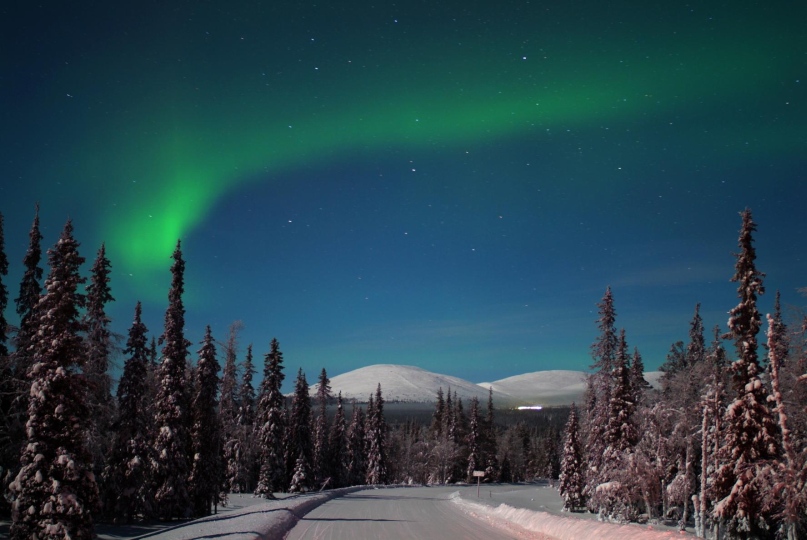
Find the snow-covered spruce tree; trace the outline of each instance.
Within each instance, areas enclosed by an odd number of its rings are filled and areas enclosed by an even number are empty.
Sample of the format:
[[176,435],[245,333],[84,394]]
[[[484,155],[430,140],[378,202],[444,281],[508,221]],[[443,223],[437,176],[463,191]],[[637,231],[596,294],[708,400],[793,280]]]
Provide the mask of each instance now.
[[635,408],[633,401],[633,393],[630,386],[627,345],[624,329],[620,332],[612,375],[611,392],[608,409],[608,418],[604,434],[605,449],[603,453],[598,483],[591,497],[601,514],[621,520],[631,519],[639,513],[637,506],[638,501],[635,479],[626,473],[631,469],[633,460],[633,450],[639,439],[638,430],[634,416]]
[[767,535],[772,521],[772,516],[763,512],[761,494],[758,486],[753,480],[765,462],[778,457],[780,450],[778,429],[767,403],[769,394],[759,376],[758,348],[757,335],[760,329],[760,315],[756,305],[757,295],[764,292],[762,281],[764,274],[758,271],[755,264],[756,255],[753,243],[753,232],[757,230],[749,209],[741,213],[742,219],[735,273],[731,280],[738,283],[739,304],[730,311],[728,336],[735,338],[738,357],[731,365],[735,398],[726,411],[725,434],[721,451],[723,462],[716,474],[715,492],[719,499],[715,507],[715,516],[725,523],[728,535],[733,538],[757,538]]
[[301,459],[306,474],[305,483],[297,486],[303,490],[310,489],[313,485],[308,473],[311,469],[313,453],[313,444],[311,430],[311,402],[309,392],[309,386],[302,368],[299,368],[292,401],[287,432],[286,457],[286,469],[288,474],[287,485],[291,485],[291,480]]
[[482,437],[482,449],[484,460],[486,479],[490,480],[498,477],[498,471],[499,465],[497,459],[497,439],[495,423],[495,411],[493,399],[493,392],[492,387],[489,387],[486,415],[481,431]]
[[315,423],[314,432],[314,445],[312,458],[313,480],[313,485],[320,488],[325,486],[332,487],[332,472],[330,468],[328,443],[329,441],[329,432],[326,413],[328,400],[331,398],[331,393],[330,380],[327,375],[325,368],[322,368],[317,385],[317,389],[316,393],[319,410]]
[[367,462],[365,452],[365,425],[366,421],[363,409],[357,405],[354,400],[350,426],[347,433],[347,451],[348,455],[347,478],[348,485],[362,485],[365,481],[367,469]]
[[438,440],[441,434],[444,425],[445,403],[444,395],[442,387],[439,387],[436,397],[435,409],[432,415],[432,421],[430,427],[430,433],[435,440]]
[[470,424],[467,439],[468,449],[469,453],[465,477],[468,482],[473,481],[473,474],[475,470],[482,470],[483,461],[481,443],[479,408],[478,398],[474,395],[471,400],[471,407],[469,412],[470,418]]
[[572,402],[565,430],[565,436],[560,476],[559,492],[564,501],[564,511],[581,511],[585,506],[583,491],[585,484],[583,457],[580,438],[579,423],[576,406]]
[[787,341],[787,329],[781,318],[778,291],[774,316],[767,316],[769,326],[767,343],[773,400],[780,430],[783,455],[754,480],[761,484],[759,490],[764,498],[766,510],[774,512],[781,523],[782,536],[790,540],[797,540],[799,524],[803,525],[807,519],[807,453],[799,451],[794,435],[790,428],[788,406],[783,396],[781,368],[786,362],[788,352]]
[[228,338],[224,347],[225,359],[221,380],[219,415],[223,445],[223,452],[222,456],[224,469],[222,488],[222,496],[225,500],[228,492],[240,493],[241,489],[240,474],[240,462],[242,450],[237,420],[238,413],[237,350],[237,339],[238,333],[243,324],[239,321],[235,321],[229,327]]
[[[109,283],[111,264],[105,253],[105,245],[102,244],[91,269],[90,283],[87,287],[87,308],[83,319],[86,333],[87,358],[84,373],[89,386],[89,401],[90,413],[94,420],[91,436],[95,476],[103,479],[106,458],[109,454],[112,439],[111,428],[115,406],[112,394],[112,380],[109,374],[109,366],[114,344],[110,327],[111,320],[106,312],[106,305],[114,300]],[[106,489],[102,486],[102,494]]]
[[367,442],[367,484],[387,484],[389,477],[386,442],[387,438],[387,427],[384,415],[384,402],[380,382],[375,393],[375,399],[371,401],[372,407],[368,406],[368,427],[366,432]]
[[[20,323],[15,340],[16,351],[15,356],[15,363],[19,379],[24,379],[30,365],[31,355],[30,346],[33,333],[37,331],[34,313],[42,292],[41,282],[44,270],[39,266],[41,259],[41,242],[43,238],[40,232],[39,223],[39,207],[37,203],[34,219],[29,234],[29,245],[23,260],[25,270],[20,283],[19,294],[15,301],[16,311],[20,318]],[[27,400],[27,390],[25,394]]]
[[151,454],[147,409],[147,384],[148,368],[147,327],[141,322],[142,308],[139,301],[135,308],[134,320],[130,328],[125,353],[126,359],[117,391],[117,415],[113,425],[114,433],[112,451],[104,472],[104,509],[106,514],[127,523],[139,516],[149,518],[154,514],[154,504],[150,470]]
[[59,538],[88,539],[94,537],[93,516],[99,505],[97,485],[92,470],[91,455],[86,443],[90,420],[84,380],[78,369],[83,367],[85,351],[80,333],[82,329],[79,312],[85,301],[78,288],[85,280],[79,276],[79,269],[84,260],[78,253],[78,244],[73,237],[72,223],[68,220],[55,246],[48,251],[50,272],[45,284],[46,292],[37,305],[31,318],[38,330],[33,334],[29,352],[34,359],[29,372],[31,386],[26,427],[27,443],[20,459],[22,467],[12,485],[13,501],[11,537],[16,540],[36,538]]
[[156,489],[155,498],[159,517],[163,519],[184,518],[190,515],[192,508],[186,484],[190,469],[188,452],[190,439],[188,422],[190,417],[186,394],[190,381],[187,380],[186,371],[189,342],[184,338],[184,308],[182,297],[184,290],[184,272],[185,264],[182,258],[181,246],[179,240],[172,256],[174,262],[171,268],[172,282],[169,292],[169,303],[165,316],[162,357],[157,374],[158,389],[154,406],[155,413],[154,422],[156,429],[154,447],[154,461],[152,465]]
[[290,482],[289,493],[302,493],[308,490],[308,486],[312,483],[308,478],[308,468],[306,458],[301,454],[297,459],[293,470],[293,474]]
[[645,371],[643,359],[637,347],[634,351],[630,365],[629,372],[630,387],[632,392],[632,399],[637,408],[644,403],[645,394],[652,387],[643,376]]
[[329,434],[328,447],[328,466],[332,476],[332,487],[336,488],[345,486],[347,482],[347,466],[348,462],[347,449],[347,429],[342,397],[340,390],[337,397],[336,411]]
[[197,517],[211,515],[212,507],[219,505],[223,472],[221,457],[222,449],[222,438],[220,420],[217,410],[219,404],[218,400],[219,380],[218,373],[220,369],[216,356],[216,350],[210,326],[207,326],[201,348],[198,352],[199,356],[196,372],[197,380],[195,386],[196,392],[192,405],[192,423],[191,437],[193,449],[193,461],[191,473],[188,482],[194,513]]
[[284,397],[280,390],[285,376],[283,372],[283,356],[276,338],[270,343],[270,352],[265,355],[263,379],[260,387],[255,420],[255,430],[258,448],[259,464],[259,478],[254,493],[265,498],[274,498],[273,492],[285,490],[286,467],[284,453],[285,422]]
[[255,392],[252,383],[254,374],[252,344],[248,344],[246,355],[242,368],[242,376],[239,391],[237,423],[239,443],[241,449],[240,458],[238,458],[240,491],[244,493],[252,492],[257,482],[259,469],[258,458],[259,454],[253,434],[255,430],[254,426],[255,418]]
[[611,395],[611,378],[618,345],[618,338],[615,326],[616,314],[611,290],[609,286],[598,305],[598,315],[597,324],[600,334],[590,348],[594,362],[591,366],[593,373],[587,378],[586,401],[586,453],[588,459],[585,497],[590,498],[599,483],[599,478],[605,446],[604,432],[608,422],[608,407]]
[[[26,436],[25,430],[30,384],[28,373],[32,363],[31,337],[37,330],[34,312],[42,292],[41,282],[43,271],[39,265],[41,260],[41,244],[42,236],[39,229],[39,207],[37,203],[34,219],[29,234],[29,245],[23,260],[25,270],[19,286],[19,295],[15,300],[16,311],[20,319],[20,323],[13,341],[16,350],[11,354],[9,370],[11,377],[7,382],[11,388],[11,393],[8,397],[10,411],[4,418],[7,425],[8,439],[3,445],[3,463],[2,486],[4,494],[7,493],[8,485],[20,469],[19,458]],[[0,508],[7,510],[1,503]]]

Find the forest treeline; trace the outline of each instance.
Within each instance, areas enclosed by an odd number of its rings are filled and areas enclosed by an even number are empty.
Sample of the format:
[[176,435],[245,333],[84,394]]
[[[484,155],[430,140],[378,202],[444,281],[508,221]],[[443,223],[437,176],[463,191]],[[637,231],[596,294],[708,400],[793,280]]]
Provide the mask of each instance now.
[[[779,293],[775,297],[774,313],[767,316],[765,338],[760,340],[763,323],[757,304],[758,295],[764,294],[763,273],[757,270],[753,234],[757,229],[749,209],[741,213],[742,220],[733,281],[737,283],[738,304],[730,310],[726,332],[716,327],[708,344],[698,304],[695,308],[687,340],[674,343],[662,367],[661,391],[649,391],[642,375],[642,359],[638,350],[629,351],[624,329],[617,331],[614,301],[610,287],[598,305],[598,336],[592,347],[593,364],[580,414],[574,406],[567,422],[559,488],[567,510],[597,512],[601,518],[623,522],[677,518],[681,529],[691,525],[699,538],[803,538],[807,521],[807,408],[807,317],[799,328],[789,329],[782,316]],[[734,341],[734,360],[724,347],[724,340]],[[760,344],[766,353],[760,357]]]
[[[111,264],[102,245],[86,279],[79,271],[84,262],[69,220],[55,245],[47,252],[49,272],[43,283],[38,210],[32,226],[16,306],[19,323],[15,327],[2,318],[10,296],[2,279],[8,272],[0,214],[0,469],[4,498],[0,511],[12,517],[11,538],[93,538],[95,521],[169,520],[208,515],[227,502],[227,493],[252,493],[259,496],[368,484],[409,483],[436,484],[471,481],[474,471],[484,471],[486,482],[556,478],[567,510],[596,512],[601,519],[621,522],[675,520],[705,538],[796,538],[804,532],[807,503],[807,409],[807,318],[800,328],[787,328],[777,293],[774,313],[767,318],[767,338],[758,343],[763,321],[756,305],[764,275],[756,269],[752,234],[757,230],[749,210],[744,211],[733,280],[738,284],[739,304],[731,310],[727,331],[715,328],[709,345],[697,304],[687,340],[674,343],[664,365],[660,391],[646,384],[641,353],[628,347],[625,330],[617,331],[614,301],[610,287],[599,304],[598,330],[584,404],[543,416],[539,425],[497,423],[491,394],[483,405],[475,397],[466,404],[453,391],[440,389],[430,421],[387,422],[381,385],[363,404],[344,403],[340,394],[332,395],[326,369],[319,374],[313,399],[303,370],[297,372],[291,397],[281,392],[286,373],[279,342],[273,338],[264,356],[260,380],[251,344],[240,361],[239,322],[232,324],[224,341],[216,341],[209,326],[194,355],[185,334],[183,295],[185,266],[179,241],[174,252],[164,324],[158,339],[143,324],[138,302],[123,350],[116,345],[105,307],[114,300],[110,285]],[[123,371],[116,387],[109,371],[114,355],[123,355]],[[735,342],[733,361],[723,345],[727,339]]]
[[[86,279],[79,273],[84,261],[69,220],[56,243],[47,253],[49,272],[44,283],[38,209],[31,228],[16,308],[20,323],[15,326],[0,318],[0,473],[4,497],[0,513],[12,517],[11,538],[92,538],[97,521],[169,520],[205,516],[227,502],[227,493],[249,493],[272,499],[277,492],[297,492],[357,485],[399,483],[442,483],[470,479],[475,470],[486,470],[489,479],[506,481],[559,473],[558,443],[564,415],[549,415],[541,428],[519,423],[507,429],[496,430],[492,398],[484,411],[475,397],[467,410],[455,392],[437,393],[437,405],[429,423],[412,420],[388,426],[384,414],[385,402],[380,385],[364,404],[344,403],[340,395],[332,396],[326,369],[321,370],[313,400],[303,370],[297,372],[292,397],[280,392],[286,376],[280,344],[273,338],[263,359],[263,375],[258,381],[252,344],[247,346],[244,359],[238,362],[240,321],[232,324],[224,341],[217,342],[208,326],[195,356],[185,335],[183,295],[185,266],[179,241],[172,256],[168,305],[160,338],[149,336],[138,301],[123,350],[116,343],[105,308],[114,300],[110,285],[111,264],[102,245]],[[9,273],[3,237],[3,218],[0,214],[0,278]],[[109,372],[114,355],[123,355],[123,372],[116,386]],[[8,289],[0,279],[0,317],[8,305]]]

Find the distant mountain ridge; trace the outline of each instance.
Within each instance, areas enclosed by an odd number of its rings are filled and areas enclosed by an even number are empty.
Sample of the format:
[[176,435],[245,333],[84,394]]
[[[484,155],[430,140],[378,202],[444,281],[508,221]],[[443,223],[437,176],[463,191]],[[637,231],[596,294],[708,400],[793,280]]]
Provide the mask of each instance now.
[[[489,388],[493,389],[494,404],[501,407],[512,407],[525,405],[557,406],[581,403],[585,389],[586,372],[569,370],[548,370],[522,374],[492,382],[478,384],[456,377],[435,373],[413,366],[389,364],[378,364],[361,368],[333,377],[330,383],[333,395],[337,395],[341,391],[343,400],[350,401],[366,402],[380,383],[385,400],[390,401],[421,403],[434,402],[439,388],[445,393],[450,389],[466,402],[474,396],[481,400],[487,400]],[[647,372],[645,377],[654,387],[658,387],[659,372]],[[317,384],[311,386],[311,396],[316,395]]]

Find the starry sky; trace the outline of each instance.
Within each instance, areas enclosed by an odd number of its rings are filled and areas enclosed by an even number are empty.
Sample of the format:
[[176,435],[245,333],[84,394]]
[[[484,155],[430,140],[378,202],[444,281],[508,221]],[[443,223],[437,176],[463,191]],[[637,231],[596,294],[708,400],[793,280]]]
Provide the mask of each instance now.
[[587,369],[596,329],[596,306],[608,285],[613,288],[618,322],[651,370],[662,363],[672,341],[685,339],[696,302],[708,327],[725,323],[736,298],[733,270],[741,210],[750,206],[757,222],[758,268],[768,275],[761,309],[770,311],[776,288],[790,313],[807,304],[798,289],[807,285],[807,92],[807,6],[798,2],[477,1],[471,0],[376,2],[219,1],[4,2],[0,9],[0,207],[4,215],[10,297],[16,299],[35,203],[40,202],[44,248],[52,246],[68,216],[90,266],[102,241],[112,262],[113,330],[125,335],[137,300],[143,300],[145,322],[154,334],[161,334],[173,247],[181,237],[186,268],[186,328],[194,356],[206,324],[223,340],[230,322],[242,319],[241,348],[252,341],[259,360],[277,336],[291,373],[301,366],[312,380],[324,366],[331,376],[374,363],[408,364],[478,382],[544,369]]

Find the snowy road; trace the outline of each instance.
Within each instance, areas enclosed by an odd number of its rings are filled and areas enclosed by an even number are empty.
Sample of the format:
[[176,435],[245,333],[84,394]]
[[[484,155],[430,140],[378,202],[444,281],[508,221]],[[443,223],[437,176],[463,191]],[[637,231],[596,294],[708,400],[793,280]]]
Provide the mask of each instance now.
[[521,538],[546,539],[550,537],[522,533],[513,529],[507,530],[500,527],[494,527],[482,520],[471,517],[449,499],[451,494],[457,491],[457,487],[415,487],[409,488],[371,489],[355,492],[327,502],[305,515],[285,538],[292,540],[312,539],[323,540],[362,540],[375,538],[389,540],[404,539],[443,540],[447,538],[488,540]]

